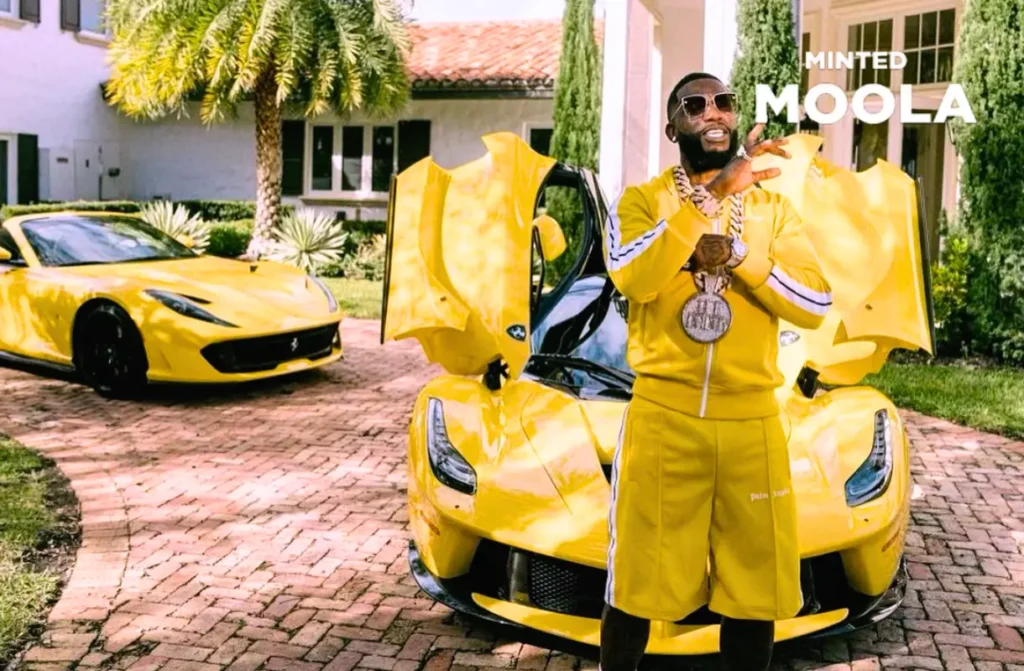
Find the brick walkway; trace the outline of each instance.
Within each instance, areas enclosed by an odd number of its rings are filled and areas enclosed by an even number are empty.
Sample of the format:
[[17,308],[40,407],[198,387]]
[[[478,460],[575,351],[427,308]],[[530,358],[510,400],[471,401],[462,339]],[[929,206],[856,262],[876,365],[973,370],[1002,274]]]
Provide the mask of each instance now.
[[[378,348],[376,322],[349,322],[344,333],[349,358],[323,371],[292,379],[225,391],[169,390],[142,404],[104,401],[80,386],[0,369],[2,429],[56,459],[73,484],[83,508],[83,542],[69,586],[52,612],[42,643],[30,649],[19,669],[293,669],[297,670],[464,671],[474,667],[563,671],[597,668],[595,661],[501,638],[494,630],[462,619],[421,596],[407,573],[404,457],[407,415],[416,391],[433,373],[414,344]],[[914,526],[907,539],[912,579],[910,596],[895,617],[872,630],[812,647],[789,647],[780,652],[779,668],[1024,669],[1024,591],[1022,446],[910,414],[918,495],[914,505]]]

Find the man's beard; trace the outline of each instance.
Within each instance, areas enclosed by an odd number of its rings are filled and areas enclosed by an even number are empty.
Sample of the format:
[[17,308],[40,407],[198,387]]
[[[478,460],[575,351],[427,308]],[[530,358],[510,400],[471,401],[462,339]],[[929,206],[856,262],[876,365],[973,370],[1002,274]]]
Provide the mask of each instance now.
[[712,170],[722,170],[736,154],[739,148],[739,138],[738,131],[733,130],[730,137],[730,148],[726,151],[716,151],[708,152],[703,148],[700,134],[694,134],[689,135],[683,134],[677,135],[681,158],[685,158],[686,162],[694,173],[700,173]]

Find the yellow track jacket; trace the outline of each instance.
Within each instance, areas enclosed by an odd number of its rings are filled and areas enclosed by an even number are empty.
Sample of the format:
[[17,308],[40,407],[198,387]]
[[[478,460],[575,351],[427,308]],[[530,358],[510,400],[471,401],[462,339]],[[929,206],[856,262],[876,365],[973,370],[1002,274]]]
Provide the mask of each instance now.
[[796,212],[786,197],[752,188],[744,195],[745,213],[743,239],[749,250],[744,262],[733,271],[733,282],[724,295],[733,313],[731,329],[717,342],[706,346],[689,338],[683,330],[681,314],[685,301],[698,290],[691,273],[682,269],[704,233],[728,234],[728,202],[723,203],[723,221],[707,219],[692,202],[680,200],[671,168],[647,183],[626,188],[610,209],[603,241],[606,266],[616,287],[629,302],[629,332],[628,361],[637,376],[632,393],[658,404],[691,415],[716,419],[749,419],[769,416],[779,411],[774,391],[785,381],[777,366],[780,319],[807,330],[820,326],[832,302],[831,290]]

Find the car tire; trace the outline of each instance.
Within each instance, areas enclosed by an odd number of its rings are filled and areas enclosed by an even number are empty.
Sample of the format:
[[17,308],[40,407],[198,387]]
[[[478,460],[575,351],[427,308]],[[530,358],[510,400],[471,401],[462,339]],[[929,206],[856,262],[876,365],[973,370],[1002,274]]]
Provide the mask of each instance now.
[[105,398],[118,399],[129,399],[137,397],[146,386],[148,365],[141,335],[129,315],[116,304],[103,303],[80,315],[75,328],[74,347],[75,366],[83,382]]

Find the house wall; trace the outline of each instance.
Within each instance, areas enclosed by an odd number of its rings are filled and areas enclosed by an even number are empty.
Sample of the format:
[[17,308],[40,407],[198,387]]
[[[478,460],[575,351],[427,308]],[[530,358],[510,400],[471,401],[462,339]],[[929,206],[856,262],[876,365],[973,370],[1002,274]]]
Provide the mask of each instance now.
[[[100,85],[106,78],[106,48],[102,36],[64,31],[60,28],[60,0],[42,0],[40,24],[18,20],[18,0],[13,0],[11,14],[0,14],[0,137],[9,142],[8,197],[13,203],[17,193],[16,137],[19,133],[37,135],[40,152],[40,200],[51,200],[99,197],[100,162],[105,170],[121,167],[122,151],[120,120],[102,99]],[[118,198],[130,191],[129,178],[123,170],[120,176],[103,175],[103,197]]]
[[[189,119],[170,119],[146,123],[125,122],[124,133],[131,150],[129,165],[133,178],[132,199],[147,199],[159,196],[174,199],[253,199],[256,186],[253,114],[251,104],[240,107],[238,119],[207,127],[200,123],[197,109],[193,108]],[[344,121],[327,114],[313,122],[317,124],[335,123],[388,125],[404,119],[431,119],[431,155],[441,167],[452,168],[482,156],[485,150],[481,137],[486,134],[501,131],[513,132],[528,140],[530,128],[552,128],[553,104],[552,99],[506,99],[502,100],[446,100],[412,101],[400,115],[386,121],[368,119],[360,114]],[[343,210],[351,218],[383,218],[385,199],[375,196],[362,199],[328,199],[305,197],[287,199],[291,204],[316,206],[322,209]],[[307,143],[306,172],[309,168]]]

